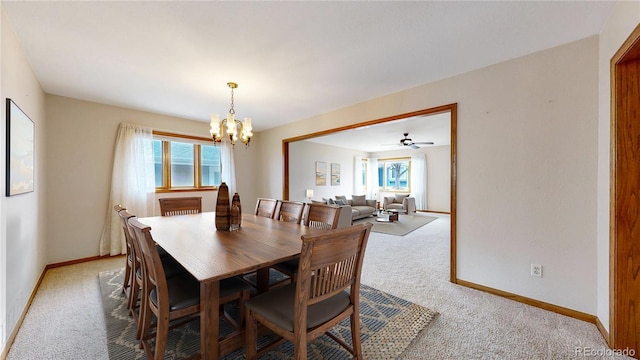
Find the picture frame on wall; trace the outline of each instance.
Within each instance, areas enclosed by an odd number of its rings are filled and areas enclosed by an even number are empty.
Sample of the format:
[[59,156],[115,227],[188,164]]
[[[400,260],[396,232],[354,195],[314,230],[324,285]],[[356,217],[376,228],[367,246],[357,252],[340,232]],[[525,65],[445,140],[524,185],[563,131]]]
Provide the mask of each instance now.
[[35,126],[33,122],[11,99],[7,98],[6,101],[6,197],[27,193],[34,191],[34,164],[35,142]]
[[316,161],[315,164],[315,175],[316,185],[321,186],[327,185],[326,184],[326,176],[327,172],[326,167],[326,163],[321,161]]
[[331,185],[334,186],[339,186],[340,184],[340,164],[338,163],[331,163]]

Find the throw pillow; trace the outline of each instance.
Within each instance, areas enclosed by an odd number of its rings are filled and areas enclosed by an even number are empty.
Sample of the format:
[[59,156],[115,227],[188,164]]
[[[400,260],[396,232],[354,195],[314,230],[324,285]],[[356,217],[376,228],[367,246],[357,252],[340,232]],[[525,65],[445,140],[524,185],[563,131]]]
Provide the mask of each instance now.
[[355,206],[366,206],[366,198],[365,200],[366,195],[352,195],[352,205]]
[[384,201],[386,205],[387,204],[394,203],[395,201],[395,197],[384,197]]
[[326,204],[330,204],[330,202],[328,202],[332,199],[328,198],[322,198],[322,199],[325,205]]
[[408,197],[410,195],[408,194],[395,194],[395,202],[400,203],[402,203],[404,198]]
[[326,201],[311,200],[312,203],[315,204],[326,204]]
[[346,196],[335,196],[336,201],[337,200],[341,200],[344,201],[345,205],[347,202]]
[[337,199],[336,201],[335,199],[335,204],[340,205],[346,205],[346,202],[345,201],[341,199]]

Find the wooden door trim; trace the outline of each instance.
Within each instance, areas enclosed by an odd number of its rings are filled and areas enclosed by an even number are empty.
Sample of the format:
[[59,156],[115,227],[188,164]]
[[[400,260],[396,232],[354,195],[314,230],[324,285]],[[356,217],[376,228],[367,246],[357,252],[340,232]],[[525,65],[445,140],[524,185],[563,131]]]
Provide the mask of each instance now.
[[609,243],[610,247],[609,258],[610,265],[609,280],[609,320],[609,326],[608,343],[611,348],[621,348],[623,343],[628,343],[622,338],[621,334],[628,325],[629,314],[619,314],[619,305],[624,301],[621,297],[621,291],[617,291],[620,274],[620,267],[626,266],[618,261],[619,242],[626,239],[618,239],[618,206],[623,206],[618,203],[617,196],[619,192],[618,183],[619,178],[618,165],[625,166],[617,163],[618,154],[626,150],[628,145],[620,140],[617,128],[621,120],[623,103],[628,100],[621,90],[622,83],[619,78],[624,63],[640,60],[640,25],[638,25],[611,59],[610,66],[611,88],[610,159],[610,210]]
[[433,115],[448,112],[450,113],[451,148],[450,159],[451,164],[450,175],[451,177],[450,188],[450,215],[450,280],[453,284],[457,282],[456,264],[457,254],[456,226],[457,220],[456,212],[457,196],[457,170],[457,103],[449,104],[393,116],[321,131],[282,140],[283,162],[283,193],[282,197],[285,201],[289,199],[289,143],[297,141],[304,140],[337,132],[391,121],[411,117],[425,115]]

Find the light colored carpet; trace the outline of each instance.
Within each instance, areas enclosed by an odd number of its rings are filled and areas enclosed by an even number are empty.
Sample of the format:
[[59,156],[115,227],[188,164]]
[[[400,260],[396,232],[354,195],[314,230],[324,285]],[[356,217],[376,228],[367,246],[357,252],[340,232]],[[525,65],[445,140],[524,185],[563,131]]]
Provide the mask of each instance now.
[[[368,359],[396,359],[416,337],[422,331],[426,331],[429,324],[437,314],[428,309],[362,284],[360,291],[360,315],[362,348],[363,356]],[[109,354],[110,360],[139,358],[144,356],[144,352],[135,338],[135,324],[133,318],[127,315],[126,300],[122,292],[122,285],[124,268],[99,273],[103,310],[105,315]],[[184,359],[199,352],[199,321],[195,321],[170,331],[168,337],[164,360]],[[323,335],[308,344],[308,359],[313,360],[330,360],[351,359],[352,355],[327,336]],[[289,360],[293,358],[293,344],[286,342],[268,353],[267,358],[275,360]],[[351,345],[350,321],[347,319],[332,329],[332,333]],[[240,349],[226,355],[220,360],[241,360],[245,358],[244,350]],[[225,322],[221,322],[220,330],[223,335],[233,330]],[[237,317],[237,307],[227,303],[226,310]],[[263,346],[273,340],[269,335],[257,342]]]
[[414,215],[406,215],[400,214],[398,221],[390,222],[377,222],[375,217],[361,219],[360,221],[356,220],[355,223],[369,222],[373,224],[372,232],[382,233],[399,236],[403,236],[437,219],[437,217],[428,216],[418,213]]
[[[421,227],[397,241],[397,236],[375,233],[371,234],[365,257],[362,278],[362,283],[439,312],[438,316],[424,333],[413,342],[399,359],[582,359],[574,353],[577,346],[599,351],[607,349],[606,343],[594,325],[482,292],[449,283],[449,219],[448,215],[428,214],[439,218],[426,226]],[[104,319],[101,306],[99,285],[96,276],[99,272],[124,266],[124,258],[114,258],[52,269],[48,271],[8,355],[8,359],[108,359]],[[597,354],[589,359],[600,359],[608,357]]]

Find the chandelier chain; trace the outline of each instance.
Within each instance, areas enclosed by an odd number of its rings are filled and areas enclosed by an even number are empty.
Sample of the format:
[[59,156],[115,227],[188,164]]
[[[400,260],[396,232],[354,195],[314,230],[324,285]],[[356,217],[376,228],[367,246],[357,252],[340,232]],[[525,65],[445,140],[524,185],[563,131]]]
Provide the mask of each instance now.
[[231,87],[231,107],[229,111],[230,114],[234,114],[235,116],[234,103],[234,87]]

